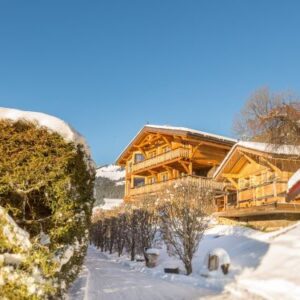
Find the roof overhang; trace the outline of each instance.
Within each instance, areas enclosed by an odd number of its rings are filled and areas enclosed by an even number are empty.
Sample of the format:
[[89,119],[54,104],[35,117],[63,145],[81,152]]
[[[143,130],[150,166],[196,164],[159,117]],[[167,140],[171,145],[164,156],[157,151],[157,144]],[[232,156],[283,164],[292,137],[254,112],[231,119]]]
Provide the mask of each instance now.
[[291,145],[279,146],[277,147],[274,145],[264,143],[252,142],[246,142],[240,141],[233,146],[226,156],[223,161],[214,174],[213,178],[219,180],[222,173],[234,156],[239,151],[245,152],[269,158],[292,157],[300,158],[300,147]]
[[183,127],[166,126],[156,125],[145,125],[136,135],[122,152],[116,160],[116,164],[121,165],[125,164],[126,157],[129,153],[132,147],[137,143],[144,138],[146,134],[151,133],[159,133],[167,135],[173,135],[182,137],[198,139],[204,141],[212,142],[229,147],[232,147],[237,141],[237,140],[218,135],[212,134]]

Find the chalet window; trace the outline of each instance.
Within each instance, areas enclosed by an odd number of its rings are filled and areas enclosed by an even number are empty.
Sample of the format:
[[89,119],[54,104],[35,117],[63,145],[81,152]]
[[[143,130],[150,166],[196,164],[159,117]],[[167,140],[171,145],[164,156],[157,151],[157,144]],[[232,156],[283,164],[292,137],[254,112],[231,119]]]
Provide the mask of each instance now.
[[237,203],[237,193],[235,192],[231,192],[228,194],[228,198],[227,202],[228,200],[228,205],[235,206]]
[[146,185],[145,184],[145,179],[143,178],[134,178],[134,187],[138,187]]
[[144,160],[144,155],[140,153],[138,153],[136,154],[135,155],[134,159],[135,163],[136,163],[140,162]]

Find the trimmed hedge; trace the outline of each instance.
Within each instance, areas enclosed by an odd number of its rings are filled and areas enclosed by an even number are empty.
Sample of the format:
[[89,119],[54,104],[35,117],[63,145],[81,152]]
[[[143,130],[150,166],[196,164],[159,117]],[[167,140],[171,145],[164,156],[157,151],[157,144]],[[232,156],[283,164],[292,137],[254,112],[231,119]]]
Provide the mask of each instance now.
[[[67,142],[58,134],[50,131],[33,123],[24,121],[13,122],[6,120],[0,120],[0,204],[21,228],[29,233],[32,246],[28,253],[27,259],[18,266],[13,266],[13,272],[25,271],[31,274],[35,266],[41,272],[41,276],[47,281],[42,294],[37,298],[59,298],[79,271],[86,251],[92,206],[94,201],[93,194],[95,173],[90,159],[84,150],[83,146]],[[1,282],[1,273],[6,265],[0,264],[0,294],[4,285],[6,299],[37,299],[26,288],[19,286],[17,281],[12,285],[7,281]],[[0,253],[18,253],[19,251],[8,246],[6,240],[0,235]],[[16,290],[20,290],[20,295],[16,296]]]

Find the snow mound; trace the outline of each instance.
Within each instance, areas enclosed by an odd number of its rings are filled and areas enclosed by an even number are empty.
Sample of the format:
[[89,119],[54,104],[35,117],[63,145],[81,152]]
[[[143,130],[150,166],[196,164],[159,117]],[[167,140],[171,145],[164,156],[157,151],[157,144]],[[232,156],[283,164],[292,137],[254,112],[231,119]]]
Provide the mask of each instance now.
[[146,253],[152,255],[157,255],[157,257],[160,253],[159,249],[155,248],[150,248],[146,250]]
[[[221,248],[216,248],[209,251],[208,252],[205,257],[203,264],[203,268],[201,273],[205,276],[216,277],[224,276],[224,273],[222,269],[222,265],[230,265],[230,258],[228,253],[225,249]],[[218,258],[218,262],[216,268],[213,270],[209,270],[210,258],[212,257],[215,256]]]
[[[113,181],[120,181],[120,180],[125,178],[125,170],[123,169],[119,166],[113,165],[112,164],[110,165],[101,167],[96,170],[96,177],[102,177],[107,178]],[[118,183],[119,185],[122,183]]]
[[73,128],[68,124],[60,119],[59,118],[42,113],[38,112],[24,111],[15,109],[5,108],[0,108],[0,119],[5,120],[10,120],[14,122],[20,121],[22,120],[32,122],[37,124],[38,126],[47,128],[49,131],[57,133],[64,138],[65,142],[72,142],[77,145],[82,145],[84,148],[87,155],[90,156],[90,150],[83,136],[81,135]]

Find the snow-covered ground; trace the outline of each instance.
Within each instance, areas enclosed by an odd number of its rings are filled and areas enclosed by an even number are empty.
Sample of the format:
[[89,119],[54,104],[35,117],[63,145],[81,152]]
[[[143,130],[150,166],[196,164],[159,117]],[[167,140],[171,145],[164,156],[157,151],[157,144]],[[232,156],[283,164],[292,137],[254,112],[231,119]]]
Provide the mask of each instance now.
[[93,209],[93,213],[95,213],[99,210],[110,210],[119,206],[124,203],[124,200],[122,199],[114,199],[104,198],[104,204],[99,206],[95,206]]
[[198,299],[200,294],[207,294],[206,290],[180,283],[175,283],[162,280],[150,274],[144,274],[125,265],[119,264],[112,260],[109,260],[105,254],[103,254],[93,247],[89,247],[83,270],[81,274],[69,291],[68,299],[73,300],[135,300],[139,299],[148,300],[189,300]]
[[[271,233],[264,233],[244,227],[221,225],[216,225],[207,231],[193,260],[193,272],[190,276],[165,274],[162,268],[177,265],[183,270],[182,264],[177,260],[168,256],[163,246],[160,250],[159,266],[152,269],[146,268],[142,262],[130,262],[126,255],[119,258],[115,255],[104,254],[94,248],[89,249],[84,269],[81,275],[71,288],[69,293],[70,299],[129,299],[133,300],[140,299],[195,299],[199,298],[220,299],[290,299],[300,299],[300,277],[296,267],[300,265],[300,223]],[[219,273],[206,277],[200,275],[207,274],[207,270],[203,263],[208,252],[216,248],[223,248],[228,252],[231,262],[229,274],[225,276]]]

